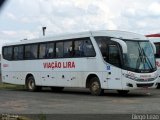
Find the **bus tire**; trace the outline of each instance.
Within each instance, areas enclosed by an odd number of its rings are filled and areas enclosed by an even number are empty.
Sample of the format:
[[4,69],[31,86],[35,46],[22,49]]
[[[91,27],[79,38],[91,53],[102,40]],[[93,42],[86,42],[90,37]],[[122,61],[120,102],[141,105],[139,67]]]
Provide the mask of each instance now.
[[117,90],[117,91],[120,95],[124,96],[128,94],[129,90]]
[[98,78],[96,77],[95,77],[91,79],[89,86],[90,91],[92,95],[96,96],[100,96],[104,94],[104,89],[101,88],[101,85]]
[[41,87],[40,86],[36,86],[34,77],[32,76],[31,76],[27,78],[26,84],[27,90],[31,92],[40,91],[41,89]]
[[54,92],[60,92],[65,88],[63,87],[51,87],[51,90]]

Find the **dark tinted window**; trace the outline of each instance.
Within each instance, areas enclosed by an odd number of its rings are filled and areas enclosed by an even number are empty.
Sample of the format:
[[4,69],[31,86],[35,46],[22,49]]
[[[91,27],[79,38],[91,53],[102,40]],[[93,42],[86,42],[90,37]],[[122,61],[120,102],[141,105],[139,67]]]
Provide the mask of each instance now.
[[97,36],[96,41],[101,52],[104,59],[105,60],[107,61],[108,57],[108,46],[110,39],[111,38],[103,37],[98,37]]
[[74,55],[73,47],[72,42],[73,41],[65,41],[64,44],[64,49],[63,47],[64,51],[64,57],[73,57]]
[[40,43],[39,50],[39,58],[49,58],[47,59],[51,58],[54,58],[54,43],[42,43],[41,45]]
[[121,64],[120,49],[118,43],[117,43],[113,41],[108,37],[95,37],[97,44],[100,50],[104,60],[109,63],[116,66],[120,66]]
[[25,59],[36,59],[38,56],[38,45],[36,44],[34,45],[26,45],[25,48]]
[[42,44],[40,44],[39,49],[39,58],[45,58],[46,50],[46,44],[44,43]]
[[53,58],[54,56],[54,43],[47,43],[46,46],[46,55],[45,53],[46,57],[47,58]]
[[83,47],[82,47],[84,54],[84,56],[88,57],[92,57],[96,55],[92,44],[90,40],[91,39],[87,39],[83,41]]
[[62,58],[63,56],[63,42],[57,42],[56,45],[56,57],[58,58]]
[[74,54],[75,52],[74,57],[83,57],[84,55],[83,46],[83,42],[84,44],[83,40],[78,40],[74,41]]
[[12,47],[4,47],[3,50],[3,58],[8,60],[12,60],[12,55],[13,51],[12,53]]
[[13,55],[13,59],[16,60],[23,60],[23,46],[15,46],[13,51],[14,51]]
[[156,49],[156,53],[155,57],[158,58],[160,58],[160,43],[155,43]]
[[109,45],[109,57],[108,62],[116,66],[120,66],[120,56],[118,46],[113,44],[114,45]]

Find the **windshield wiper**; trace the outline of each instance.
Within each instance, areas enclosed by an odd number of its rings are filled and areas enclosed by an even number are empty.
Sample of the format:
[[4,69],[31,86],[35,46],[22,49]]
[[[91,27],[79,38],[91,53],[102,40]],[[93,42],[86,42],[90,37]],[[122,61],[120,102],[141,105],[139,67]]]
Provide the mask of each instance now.
[[[137,65],[139,60],[140,59],[140,60],[143,64],[144,70],[145,68],[145,63],[147,63],[147,64],[150,69],[153,69],[153,67],[149,59],[145,53],[143,47],[142,49],[139,43],[138,42],[139,47],[138,52],[139,50],[139,55],[140,57],[137,61]],[[138,65],[135,67],[138,68]],[[149,62],[147,62],[147,61],[148,61]],[[140,63],[139,64],[140,66]]]
[[144,69],[145,68],[145,64],[144,66],[145,61],[143,53],[140,47],[140,44],[138,49],[139,53],[139,56],[136,63],[136,69],[138,69],[140,65],[141,61],[143,64]]
[[148,66],[150,65],[151,69],[153,69],[153,66],[151,62],[144,51],[144,48],[141,48],[143,53],[145,57],[146,59],[147,57],[148,62],[145,62],[149,65]]

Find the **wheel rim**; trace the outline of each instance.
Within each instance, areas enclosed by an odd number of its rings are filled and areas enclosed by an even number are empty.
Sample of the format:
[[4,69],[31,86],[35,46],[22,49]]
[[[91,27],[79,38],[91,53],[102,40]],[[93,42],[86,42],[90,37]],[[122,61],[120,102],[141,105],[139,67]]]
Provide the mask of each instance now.
[[33,80],[29,80],[28,86],[30,90],[31,89],[32,90],[33,89],[35,85]]
[[91,90],[92,88],[92,90],[95,94],[99,92],[99,89],[100,87],[98,82],[93,82],[92,85]]

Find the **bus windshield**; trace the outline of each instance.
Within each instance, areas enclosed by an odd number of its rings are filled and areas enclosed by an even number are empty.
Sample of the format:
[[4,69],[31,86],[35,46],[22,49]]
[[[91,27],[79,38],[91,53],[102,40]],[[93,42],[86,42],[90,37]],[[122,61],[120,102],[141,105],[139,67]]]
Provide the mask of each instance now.
[[115,66],[124,68],[124,69],[136,72],[146,72],[144,73],[155,71],[156,69],[154,53],[151,43],[149,41],[139,40],[140,41],[122,39],[125,43],[126,41],[127,49],[127,53],[123,55],[122,54],[121,47],[124,47],[119,45],[121,44],[117,44],[119,43],[115,41],[113,41],[108,37],[95,37],[97,43],[99,47],[102,54],[103,58],[106,62],[111,64]]
[[126,67],[136,70],[147,71],[154,70],[156,66],[155,65],[155,61],[153,49],[150,42],[148,41],[132,41],[126,40],[127,47],[128,51],[126,55],[125,62],[124,62]]

